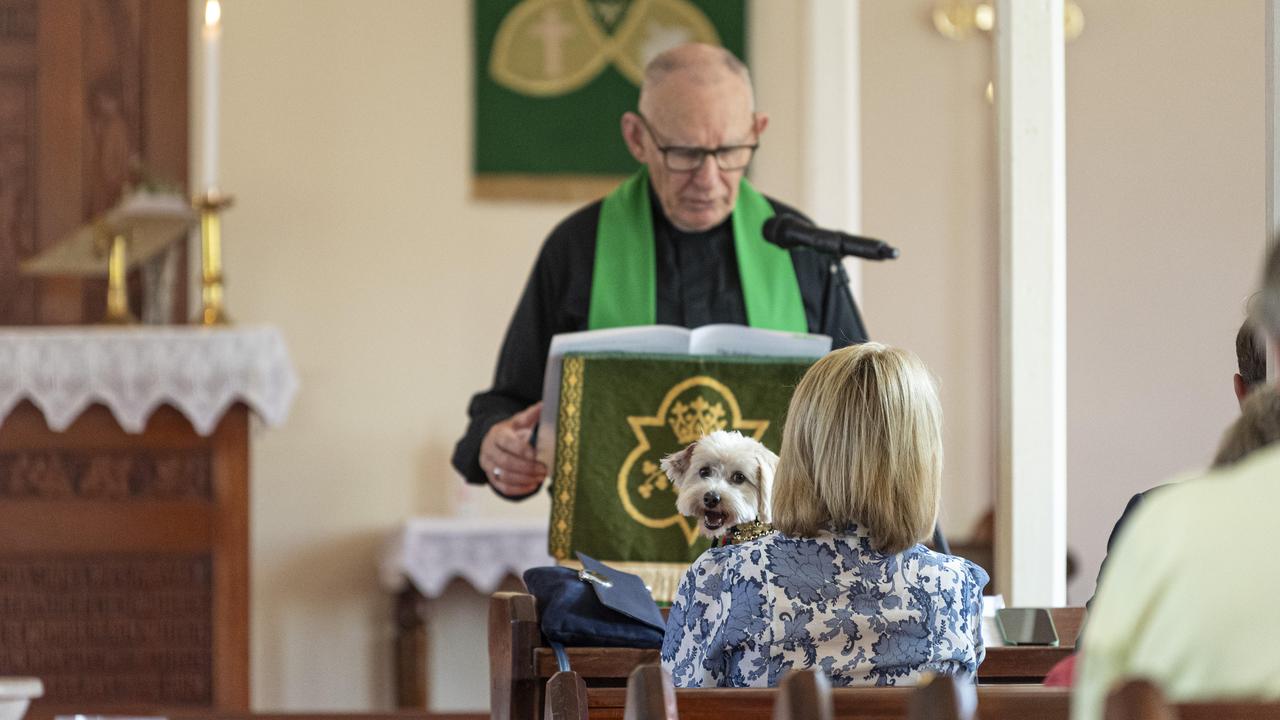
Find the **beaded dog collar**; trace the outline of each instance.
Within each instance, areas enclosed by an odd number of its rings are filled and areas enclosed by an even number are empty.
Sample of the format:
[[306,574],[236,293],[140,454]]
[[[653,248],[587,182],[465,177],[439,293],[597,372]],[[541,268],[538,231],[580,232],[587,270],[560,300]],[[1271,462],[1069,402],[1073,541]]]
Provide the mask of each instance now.
[[738,544],[754,540],[764,536],[774,530],[772,524],[755,520],[750,522],[737,525],[729,529],[725,536],[725,544]]

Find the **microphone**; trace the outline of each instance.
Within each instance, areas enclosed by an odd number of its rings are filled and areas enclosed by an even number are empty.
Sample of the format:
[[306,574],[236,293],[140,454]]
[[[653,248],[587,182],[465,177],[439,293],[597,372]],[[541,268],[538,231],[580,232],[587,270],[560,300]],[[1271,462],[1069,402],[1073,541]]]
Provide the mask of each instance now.
[[883,260],[896,259],[899,254],[898,249],[882,241],[819,228],[800,217],[788,214],[772,217],[765,221],[762,231],[766,240],[785,249],[802,246],[835,256],[853,256],[870,260]]

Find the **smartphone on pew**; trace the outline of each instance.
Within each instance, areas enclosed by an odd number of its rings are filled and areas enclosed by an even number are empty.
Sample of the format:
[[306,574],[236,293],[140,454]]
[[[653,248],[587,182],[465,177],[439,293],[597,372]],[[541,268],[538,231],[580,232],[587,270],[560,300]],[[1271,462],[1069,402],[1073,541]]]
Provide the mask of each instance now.
[[1047,609],[1041,608],[1003,608],[996,611],[996,623],[1004,642],[1009,645],[1059,646],[1059,639],[1052,618]]

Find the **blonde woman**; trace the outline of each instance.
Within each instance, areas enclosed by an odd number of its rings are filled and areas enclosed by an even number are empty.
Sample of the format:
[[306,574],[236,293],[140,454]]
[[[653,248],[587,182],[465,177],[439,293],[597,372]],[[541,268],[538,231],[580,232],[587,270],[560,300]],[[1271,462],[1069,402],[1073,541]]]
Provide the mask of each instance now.
[[973,675],[985,655],[980,633],[981,591],[989,576],[970,561],[930,551],[918,543],[931,533],[938,511],[942,462],[941,415],[934,381],[924,364],[913,353],[874,342],[836,350],[817,362],[801,380],[790,403],[772,502],[774,532],[742,544],[710,549],[695,562],[682,582],[670,612],[661,659],[678,687],[774,686],[788,669],[820,667],[836,685],[897,685],[914,683],[924,672]]

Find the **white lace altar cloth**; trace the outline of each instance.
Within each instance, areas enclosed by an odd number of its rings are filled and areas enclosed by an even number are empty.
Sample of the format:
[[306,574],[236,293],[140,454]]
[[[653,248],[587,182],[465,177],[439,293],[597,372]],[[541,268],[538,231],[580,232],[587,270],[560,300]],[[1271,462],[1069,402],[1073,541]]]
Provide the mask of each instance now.
[[151,414],[164,403],[183,413],[200,435],[210,435],[230,405],[242,401],[271,426],[284,422],[299,384],[281,334],[273,327],[209,328],[174,326],[92,327],[0,328],[0,420],[24,399],[28,399],[42,412],[51,430],[62,432],[92,403],[105,405],[126,433],[142,433]]
[[423,596],[430,598],[438,597],[453,578],[463,578],[482,594],[492,593],[508,575],[520,576],[527,568],[556,564],[547,551],[547,518],[532,519],[494,518],[415,518],[408,521],[394,532],[386,544],[380,562],[380,575],[383,586],[392,593],[404,589],[406,577]]

